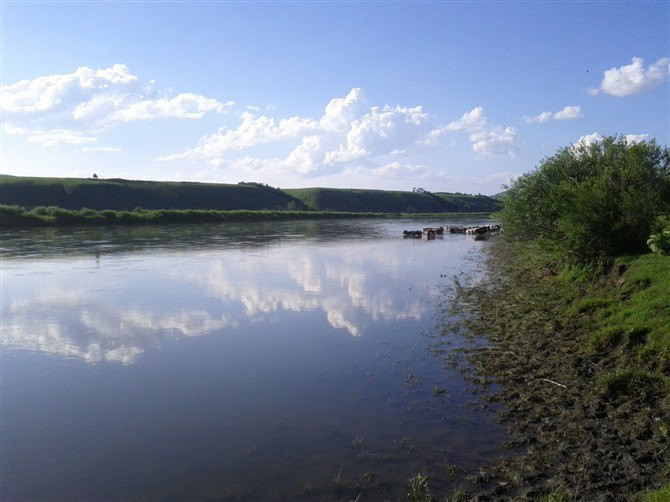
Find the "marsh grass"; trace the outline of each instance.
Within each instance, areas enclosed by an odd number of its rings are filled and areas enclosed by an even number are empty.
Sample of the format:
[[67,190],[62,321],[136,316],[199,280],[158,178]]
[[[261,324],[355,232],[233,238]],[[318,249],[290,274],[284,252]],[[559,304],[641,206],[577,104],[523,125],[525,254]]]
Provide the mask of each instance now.
[[409,489],[408,494],[408,498],[413,502],[418,502],[423,501],[430,500],[430,496],[428,482],[428,476],[418,473],[411,477],[408,484]]

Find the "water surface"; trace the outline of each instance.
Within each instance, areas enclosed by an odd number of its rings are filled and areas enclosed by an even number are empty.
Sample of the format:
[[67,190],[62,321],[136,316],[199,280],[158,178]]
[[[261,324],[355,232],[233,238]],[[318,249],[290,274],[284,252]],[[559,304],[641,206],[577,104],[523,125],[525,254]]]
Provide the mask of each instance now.
[[504,435],[492,413],[474,411],[472,396],[458,371],[449,369],[431,349],[437,328],[440,292],[449,277],[477,266],[476,254],[482,243],[461,235],[447,235],[434,241],[402,239],[402,230],[458,221],[353,220],[91,229],[8,230],[2,233],[2,411],[0,456],[3,500],[63,499],[165,499],[224,498],[234,500],[339,499],[399,499],[407,493],[407,479],[418,472],[430,473],[433,494],[447,493],[461,484],[463,477],[497,452]]

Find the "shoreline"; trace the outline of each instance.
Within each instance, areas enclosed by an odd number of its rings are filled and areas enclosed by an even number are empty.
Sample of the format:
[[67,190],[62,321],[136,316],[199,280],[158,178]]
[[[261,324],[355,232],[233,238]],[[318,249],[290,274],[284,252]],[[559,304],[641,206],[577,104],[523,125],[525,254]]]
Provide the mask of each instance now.
[[133,211],[99,210],[86,209],[78,210],[69,210],[56,207],[40,208],[28,210],[18,206],[0,205],[0,228],[62,227],[83,226],[190,224],[237,222],[306,220],[321,219],[408,219],[490,217],[495,213],[484,212],[460,213],[399,213],[365,212],[253,210],[205,210],[189,209],[177,210],[167,209],[153,210],[137,209]]
[[[461,351],[451,350],[450,361],[460,367],[469,381],[497,410],[500,422],[508,427],[510,441],[504,446],[521,454],[500,459],[482,468],[465,489],[468,495],[487,500],[546,497],[550,500],[644,500],[643,493],[665,487],[664,496],[670,483],[670,391],[666,368],[655,373],[636,359],[642,347],[632,331],[613,347],[601,347],[593,330],[613,331],[615,322],[603,313],[608,298],[613,298],[612,309],[623,308],[653,284],[636,281],[644,257],[629,257],[629,265],[615,265],[594,284],[588,279],[577,277],[567,278],[529,244],[508,241],[504,237],[490,241],[485,258],[487,274],[483,282],[462,286],[456,281],[453,306],[444,321],[443,333],[455,332],[469,339],[483,341],[487,346]],[[658,257],[664,267],[670,257]],[[490,383],[496,383],[496,393],[490,390]]]

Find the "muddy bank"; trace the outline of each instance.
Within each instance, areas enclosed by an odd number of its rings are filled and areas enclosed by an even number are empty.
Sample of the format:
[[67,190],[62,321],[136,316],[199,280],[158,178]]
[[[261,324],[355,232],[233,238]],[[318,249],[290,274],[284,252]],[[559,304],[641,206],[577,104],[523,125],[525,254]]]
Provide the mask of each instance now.
[[559,500],[630,500],[642,491],[670,484],[670,404],[665,376],[650,378],[646,373],[633,371],[634,362],[625,360],[625,344],[616,357],[593,349],[593,331],[608,321],[588,308],[589,298],[617,294],[625,302],[627,293],[617,291],[625,282],[625,268],[614,269],[594,280],[569,280],[532,249],[500,237],[487,243],[486,274],[483,281],[462,285],[468,280],[457,280],[445,304],[443,330],[444,334],[456,332],[473,340],[475,348],[451,352],[447,361],[460,366],[475,388],[484,393],[508,428],[511,439],[507,446],[517,454],[483,467],[464,489],[463,497],[481,500],[533,499],[548,495]]

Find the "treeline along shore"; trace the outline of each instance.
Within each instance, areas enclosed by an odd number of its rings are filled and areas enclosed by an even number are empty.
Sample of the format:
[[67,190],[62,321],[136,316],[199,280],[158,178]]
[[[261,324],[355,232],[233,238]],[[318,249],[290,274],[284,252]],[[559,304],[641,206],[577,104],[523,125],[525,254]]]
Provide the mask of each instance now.
[[425,191],[397,191],[323,188],[281,189],[258,183],[219,184],[186,182],[167,182],[87,178],[43,178],[0,175],[0,224],[7,226],[34,225],[109,224],[135,224],[139,223],[237,221],[259,219],[286,219],[328,217],[353,217],[355,213],[370,215],[397,214],[491,213],[501,209],[501,201],[482,195],[471,195],[455,193],[433,193]]

